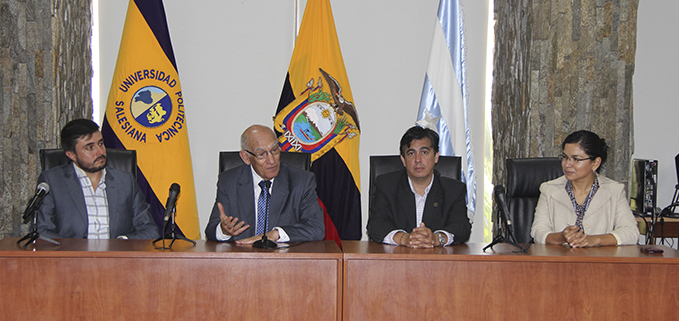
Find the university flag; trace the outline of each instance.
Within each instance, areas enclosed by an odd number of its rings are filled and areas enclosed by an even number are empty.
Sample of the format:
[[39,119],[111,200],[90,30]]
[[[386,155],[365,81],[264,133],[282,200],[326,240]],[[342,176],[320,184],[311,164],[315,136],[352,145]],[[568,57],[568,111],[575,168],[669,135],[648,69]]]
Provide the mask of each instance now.
[[279,135],[279,140],[282,150],[311,153],[312,157],[311,171],[315,173],[317,182],[317,193],[322,206],[326,212],[326,239],[335,239],[339,244],[339,238],[347,240],[359,240],[361,236],[361,200],[360,195],[359,148],[360,126],[342,56],[329,0],[308,0],[274,120],[274,126]]
[[440,137],[439,149],[442,156],[461,156],[463,167],[462,180],[467,184],[467,202],[470,219],[473,219],[476,206],[476,185],[470,133],[468,121],[468,105],[465,75],[465,63],[464,32],[462,16],[459,0],[440,0],[428,64],[417,119],[417,124],[437,131]]
[[181,234],[190,239],[200,239],[193,172],[183,98],[163,5],[162,0],[130,0],[121,41],[118,57],[109,95],[102,130],[106,147],[113,148],[136,150],[138,165],[138,184],[144,193],[151,208],[151,213],[157,225],[162,227],[165,208],[164,203],[168,196],[170,186],[177,182],[181,188],[176,204],[176,222]]

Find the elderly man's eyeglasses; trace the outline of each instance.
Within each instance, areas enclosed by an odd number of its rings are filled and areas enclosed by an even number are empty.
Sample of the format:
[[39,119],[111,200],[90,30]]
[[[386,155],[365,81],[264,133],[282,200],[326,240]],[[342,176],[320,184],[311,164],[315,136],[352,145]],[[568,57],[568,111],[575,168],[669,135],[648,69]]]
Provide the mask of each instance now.
[[256,153],[254,153],[248,150],[244,150],[248,153],[254,156],[259,160],[263,160],[266,159],[269,153],[273,156],[279,155],[281,151],[280,146],[277,145],[268,151],[259,151]]
[[593,157],[584,158],[570,157],[564,154],[560,154],[559,157],[561,161],[566,163],[571,162],[575,163],[573,164],[578,164],[586,160],[591,160],[595,158]]

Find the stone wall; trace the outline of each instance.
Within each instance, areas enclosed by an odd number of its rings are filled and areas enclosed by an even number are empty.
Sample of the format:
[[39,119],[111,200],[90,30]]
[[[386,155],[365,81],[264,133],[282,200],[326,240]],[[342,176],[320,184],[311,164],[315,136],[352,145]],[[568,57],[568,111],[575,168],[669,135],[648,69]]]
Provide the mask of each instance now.
[[630,157],[633,151],[632,82],[636,45],[636,24],[638,0],[495,0],[495,35],[494,76],[492,92],[493,184],[505,184],[505,162],[506,158],[556,156],[561,153],[561,143],[569,133],[581,129],[591,130],[605,139],[610,146],[608,161],[601,170],[604,175],[624,183],[628,182]]
[[91,0],[34,0],[30,1],[0,0],[0,134],[0,237],[15,237],[24,235],[28,230],[28,226],[22,224],[21,218],[27,202],[34,192],[40,168],[38,153],[40,149],[57,147],[59,143],[58,135],[62,126],[73,118],[92,118],[91,83],[92,72],[90,43],[91,31]]

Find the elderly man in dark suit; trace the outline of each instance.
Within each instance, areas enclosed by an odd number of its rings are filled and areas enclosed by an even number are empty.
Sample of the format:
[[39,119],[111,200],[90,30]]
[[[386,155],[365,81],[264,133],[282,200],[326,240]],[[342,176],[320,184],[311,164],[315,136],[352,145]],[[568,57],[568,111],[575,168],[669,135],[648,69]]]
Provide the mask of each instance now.
[[88,119],[77,119],[68,123],[61,131],[61,146],[73,163],[60,166],[44,171],[37,181],[49,183],[50,189],[37,213],[37,223],[38,231],[41,235],[52,238],[79,238],[102,239],[116,238],[127,239],[154,239],[159,236],[158,229],[149,212],[149,206],[136,182],[132,173],[106,167],[107,156],[101,133],[97,124]]
[[467,217],[466,198],[466,186],[462,182],[441,176],[434,168],[439,159],[439,138],[437,133],[431,129],[414,126],[403,135],[400,144],[401,159],[405,168],[398,171],[381,175],[376,178],[374,200],[370,210],[367,228],[371,240],[396,245],[401,245],[416,248],[428,248],[466,242],[470,236],[471,225]]
[[235,240],[237,244],[251,244],[262,238],[264,232],[268,239],[275,242],[294,242],[323,240],[324,234],[323,212],[317,200],[315,177],[313,173],[297,169],[280,162],[280,154],[281,150],[274,132],[266,126],[254,125],[244,131],[241,137],[241,146],[240,157],[246,164],[220,173],[217,185],[217,193],[215,203],[205,233],[209,240],[224,241]]

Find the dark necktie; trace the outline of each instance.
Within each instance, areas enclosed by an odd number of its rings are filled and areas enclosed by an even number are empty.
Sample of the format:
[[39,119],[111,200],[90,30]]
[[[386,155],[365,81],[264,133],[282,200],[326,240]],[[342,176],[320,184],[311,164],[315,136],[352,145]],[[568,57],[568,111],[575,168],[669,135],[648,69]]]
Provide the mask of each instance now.
[[265,233],[266,223],[268,219],[269,195],[269,188],[272,182],[267,180],[263,180],[258,183],[262,190],[258,198],[257,211],[256,235],[259,235]]

